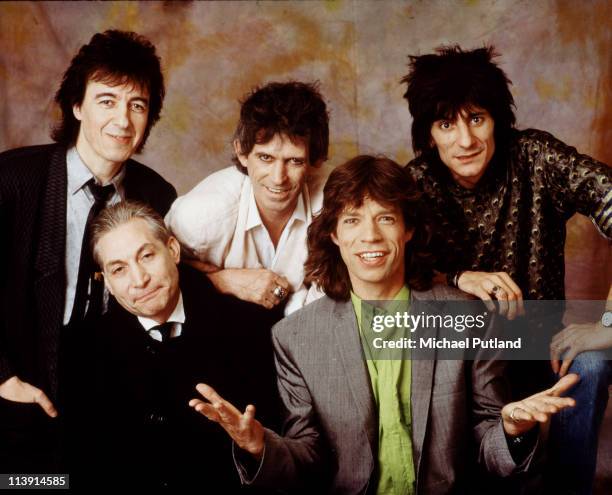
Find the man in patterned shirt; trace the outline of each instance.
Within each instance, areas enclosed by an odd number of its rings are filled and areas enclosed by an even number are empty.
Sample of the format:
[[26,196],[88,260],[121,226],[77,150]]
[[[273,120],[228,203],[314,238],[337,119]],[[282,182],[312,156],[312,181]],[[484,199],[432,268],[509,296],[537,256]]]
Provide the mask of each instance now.
[[[506,75],[492,60],[495,55],[492,47],[466,51],[457,46],[439,49],[436,54],[411,57],[410,72],[403,80],[408,86],[405,96],[413,117],[412,140],[416,157],[406,168],[417,182],[437,224],[431,243],[436,255],[438,271],[447,274],[448,282],[492,305],[491,299],[499,300],[500,311],[512,319],[523,312],[523,299],[564,300],[564,248],[567,220],[577,212],[589,216],[604,236],[612,239],[612,169],[564,144],[548,133],[532,129],[520,131],[514,128],[513,100]],[[571,394],[581,406],[558,415],[551,428],[551,465],[558,467],[557,480],[563,472],[563,487],[575,493],[590,493],[595,470],[598,432],[607,402],[610,364],[593,351],[612,346],[611,329],[603,322],[589,325],[571,325],[552,339],[551,360],[554,372],[563,375],[569,370],[581,375],[581,382]],[[524,370],[534,368],[524,361],[520,366]]]

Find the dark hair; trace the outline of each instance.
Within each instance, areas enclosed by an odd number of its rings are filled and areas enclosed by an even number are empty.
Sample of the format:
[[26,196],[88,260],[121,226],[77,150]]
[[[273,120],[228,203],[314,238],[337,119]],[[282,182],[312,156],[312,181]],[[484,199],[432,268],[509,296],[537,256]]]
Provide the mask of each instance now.
[[433,274],[431,256],[426,250],[430,235],[426,214],[415,183],[409,174],[395,162],[385,157],[362,155],[354,158],[334,169],[330,175],[324,188],[323,209],[313,220],[308,229],[308,256],[305,266],[305,279],[307,284],[315,283],[331,298],[337,300],[349,300],[351,285],[347,268],[341,257],[338,246],[331,240],[331,235],[336,232],[338,220],[343,211],[349,208],[360,208],[365,198],[369,198],[383,205],[397,205],[402,212],[406,229],[414,229],[413,237],[405,248],[405,280],[409,286],[418,290],[430,288]]
[[515,116],[513,111],[514,101],[509,88],[511,82],[506,75],[492,60],[497,54],[492,46],[464,51],[457,45],[437,48],[436,53],[419,56],[410,56],[410,72],[400,81],[407,84],[407,89],[404,95],[413,118],[412,129],[412,143],[415,154],[420,155],[432,150],[431,139],[431,125],[437,120],[445,119],[454,120],[462,110],[468,110],[472,107],[479,107],[488,111],[495,123],[494,134],[496,146],[502,148],[507,144],[510,133],[515,123]]
[[[306,143],[310,165],[327,159],[329,139],[329,118],[325,103],[318,89],[318,83],[289,82],[273,82],[255,89],[241,101],[240,119],[234,134],[234,140],[238,141],[242,155],[248,155],[256,144],[268,143],[276,134],[285,134],[291,139],[302,139]],[[237,156],[233,156],[233,161],[241,172],[246,173],[246,169],[240,163]]]
[[55,96],[55,101],[60,107],[62,115],[60,121],[53,130],[51,136],[54,140],[67,146],[74,144],[78,136],[80,123],[73,115],[73,105],[82,105],[88,81],[92,80],[111,85],[118,85],[131,83],[149,91],[149,108],[147,126],[137,152],[142,150],[152,127],[159,119],[165,93],[164,83],[159,59],[153,44],[144,37],[136,33],[116,30],[108,30],[103,33],[98,33],[93,36],[88,44],[82,46],[71,62],[63,77],[60,87]]

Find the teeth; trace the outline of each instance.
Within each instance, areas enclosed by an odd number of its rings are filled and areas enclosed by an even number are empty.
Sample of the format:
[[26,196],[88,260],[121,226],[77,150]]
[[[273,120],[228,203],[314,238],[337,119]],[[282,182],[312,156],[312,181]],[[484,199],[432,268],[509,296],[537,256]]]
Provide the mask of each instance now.
[[371,259],[384,256],[384,253],[380,252],[369,252],[367,253],[363,253],[358,256],[362,257],[360,258]]
[[268,190],[274,193],[282,193],[286,191],[283,189],[279,189],[275,188],[267,187]]

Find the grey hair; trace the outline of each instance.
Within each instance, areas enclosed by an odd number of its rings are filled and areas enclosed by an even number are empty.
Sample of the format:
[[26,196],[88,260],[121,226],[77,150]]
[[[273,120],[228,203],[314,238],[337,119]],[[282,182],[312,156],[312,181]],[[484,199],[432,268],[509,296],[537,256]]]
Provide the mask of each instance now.
[[94,261],[101,266],[97,246],[102,236],[128,222],[135,219],[143,219],[147,224],[154,237],[165,244],[171,235],[162,218],[156,211],[146,204],[138,201],[123,201],[103,209],[91,224],[90,246],[92,250]]

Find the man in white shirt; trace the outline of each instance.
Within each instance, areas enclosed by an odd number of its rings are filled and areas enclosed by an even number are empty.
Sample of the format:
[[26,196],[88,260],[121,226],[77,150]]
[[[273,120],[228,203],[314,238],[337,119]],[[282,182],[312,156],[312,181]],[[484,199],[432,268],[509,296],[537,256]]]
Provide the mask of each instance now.
[[307,302],[308,291],[303,283],[303,264],[307,256],[306,235],[308,226],[321,205],[324,175],[317,170],[327,158],[329,134],[327,109],[316,85],[298,82],[274,83],[256,89],[243,100],[239,122],[234,136],[235,166],[221,170],[204,179],[190,192],[176,200],[166,218],[166,223],[181,244],[187,256],[193,259],[193,265],[205,272],[218,290],[272,309],[288,296],[285,315],[299,308]]

